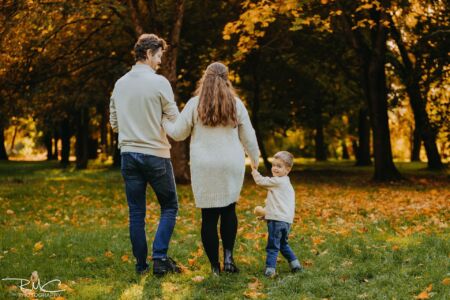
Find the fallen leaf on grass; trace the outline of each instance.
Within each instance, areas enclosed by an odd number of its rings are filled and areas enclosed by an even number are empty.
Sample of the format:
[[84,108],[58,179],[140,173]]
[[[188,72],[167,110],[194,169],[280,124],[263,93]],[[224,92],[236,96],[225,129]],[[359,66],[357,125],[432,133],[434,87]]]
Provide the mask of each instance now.
[[253,282],[252,282],[248,284],[248,288],[254,290],[260,289],[264,286],[263,285],[257,278],[253,278]]
[[109,258],[113,257],[113,253],[112,252],[108,250],[108,252],[107,250],[104,254],[105,257],[109,257]]
[[21,291],[23,295],[23,297],[30,298],[34,298],[35,294],[35,291],[30,289],[21,288]]
[[253,290],[248,290],[243,293],[243,294],[246,298],[255,299],[262,299],[267,297],[266,295],[260,292]]
[[40,241],[38,242],[37,242],[34,244],[33,251],[36,252],[40,251],[44,246],[44,244]]
[[442,284],[446,285],[450,285],[450,278],[445,278],[442,280]]
[[202,282],[205,278],[202,276],[196,276],[192,278],[192,281],[197,282]]
[[121,256],[121,260],[124,262],[128,262],[129,260],[129,256],[125,254],[126,255]]
[[322,244],[325,240],[324,241],[323,237],[319,236],[315,237],[312,237],[312,239],[311,237],[313,245],[317,245]]
[[91,263],[96,261],[97,260],[93,257],[87,257],[83,260],[86,262]]
[[8,209],[6,212],[8,215],[12,215],[16,213],[12,210]]
[[74,291],[71,287],[66,284],[62,283],[60,283],[59,285],[58,283],[58,288],[65,291],[66,292],[70,293]]
[[429,299],[430,297],[429,292],[433,291],[432,290],[432,284],[430,284],[426,289],[419,294],[420,295],[415,296],[415,299],[421,300],[425,299]]
[[313,262],[310,260],[304,260],[302,263],[303,266],[305,267],[309,267],[313,265]]

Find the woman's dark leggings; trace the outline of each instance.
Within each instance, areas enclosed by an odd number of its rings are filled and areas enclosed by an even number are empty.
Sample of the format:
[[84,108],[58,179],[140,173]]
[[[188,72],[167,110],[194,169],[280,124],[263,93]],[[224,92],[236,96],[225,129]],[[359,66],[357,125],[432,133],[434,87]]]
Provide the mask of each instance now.
[[219,241],[217,229],[218,220],[220,216],[220,233],[224,250],[233,250],[237,232],[237,218],[235,209],[236,203],[233,203],[227,207],[209,208],[202,209],[202,223],[201,232],[202,242],[206,253],[212,266],[219,266]]

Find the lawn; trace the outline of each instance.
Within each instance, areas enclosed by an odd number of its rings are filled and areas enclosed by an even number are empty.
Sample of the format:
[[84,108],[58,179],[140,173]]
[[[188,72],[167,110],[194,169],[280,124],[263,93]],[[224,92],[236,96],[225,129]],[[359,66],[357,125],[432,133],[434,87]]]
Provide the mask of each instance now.
[[[450,182],[448,172],[434,173],[425,170],[425,164],[396,164],[407,179],[401,183],[377,184],[371,182],[372,168],[356,168],[349,162],[307,163],[303,161],[297,164],[291,178],[296,190],[297,208],[290,243],[306,270],[301,274],[291,274],[285,261],[281,258],[277,268],[278,276],[272,279],[263,277],[266,236],[266,225],[252,214],[254,206],[263,204],[266,192],[257,186],[247,176],[238,206],[239,229],[235,255],[241,274],[212,277],[200,240],[200,211],[195,208],[190,186],[178,186],[180,209],[169,255],[183,265],[184,273],[158,278],[148,275],[139,278],[134,272],[134,264],[128,232],[128,213],[120,171],[93,162],[88,170],[60,169],[56,162],[0,162],[0,279],[11,278],[29,279],[33,271],[38,271],[41,286],[56,278],[62,283],[51,282],[43,288],[47,290],[65,290],[51,295],[35,289],[29,283],[21,292],[19,280],[0,280],[0,299],[16,299],[25,296],[38,298],[50,295],[58,299],[236,299],[247,298],[286,299],[450,299],[450,248],[448,222],[450,215]],[[148,191],[147,232],[150,247],[157,224],[159,209],[154,194]]]

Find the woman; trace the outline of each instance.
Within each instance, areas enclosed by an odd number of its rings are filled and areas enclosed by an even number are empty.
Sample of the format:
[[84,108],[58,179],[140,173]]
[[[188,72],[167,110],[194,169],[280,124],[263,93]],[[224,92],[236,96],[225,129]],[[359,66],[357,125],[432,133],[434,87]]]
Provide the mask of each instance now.
[[217,230],[217,224],[220,216],[220,231],[224,252],[224,271],[232,273],[240,272],[233,261],[233,251],[237,230],[237,220],[235,207],[239,197],[243,182],[245,170],[245,156],[244,149],[250,157],[252,165],[257,167],[259,159],[259,150],[254,130],[252,126],[246,109],[241,100],[237,98],[228,77],[228,68],[218,61],[208,66],[201,79],[195,96],[189,100],[175,123],[163,118],[163,126],[168,135],[178,141],[186,139],[191,134],[190,147],[190,164],[192,185],[196,206],[202,209],[202,223],[201,234],[203,246],[211,264],[212,272],[217,275],[220,273],[219,254],[219,240]]

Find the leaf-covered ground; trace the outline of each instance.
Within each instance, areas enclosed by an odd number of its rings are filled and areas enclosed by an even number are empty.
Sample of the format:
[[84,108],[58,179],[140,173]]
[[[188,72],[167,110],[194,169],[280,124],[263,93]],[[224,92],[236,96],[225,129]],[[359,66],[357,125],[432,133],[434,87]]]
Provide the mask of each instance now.
[[[448,224],[450,213],[450,189],[448,172],[435,174],[424,170],[425,164],[399,164],[399,168],[408,180],[394,184],[377,184],[370,182],[372,168],[355,168],[350,162],[316,164],[303,162],[297,165],[291,177],[296,190],[297,204],[296,219],[290,239],[290,244],[307,270],[302,274],[291,274],[286,262],[280,258],[276,278],[268,279],[263,276],[266,236],[266,225],[252,214],[254,206],[263,204],[266,192],[254,184],[249,176],[246,180],[238,207],[239,229],[235,255],[242,273],[236,275],[210,276],[210,269],[200,241],[200,211],[195,208],[190,186],[178,186],[180,210],[169,254],[183,265],[183,274],[156,278],[151,275],[140,277],[134,274],[134,263],[128,233],[128,214],[120,171],[93,163],[88,170],[59,169],[57,163],[40,163],[8,162],[0,164],[0,279],[9,278],[29,279],[33,271],[38,271],[41,287],[52,279],[60,279],[61,285],[50,283],[43,289],[64,291],[51,296],[58,299],[230,299],[253,298],[280,299],[447,299],[450,294],[450,249]],[[21,290],[19,281],[1,280],[0,285],[0,299],[14,299],[25,296],[38,298],[51,295],[35,289],[29,284]],[[147,230],[150,247],[157,224],[159,209],[154,194],[148,190]]]

